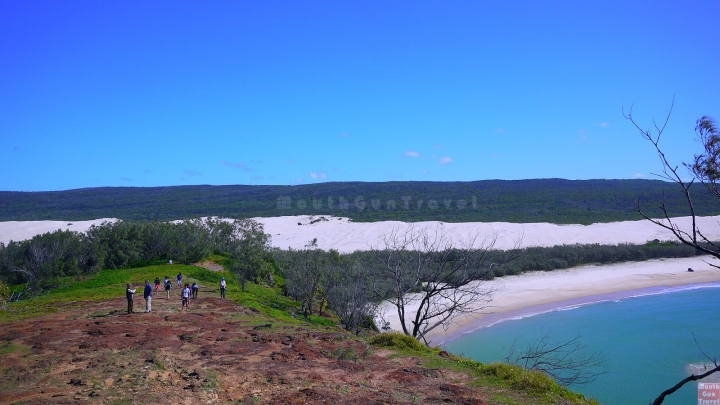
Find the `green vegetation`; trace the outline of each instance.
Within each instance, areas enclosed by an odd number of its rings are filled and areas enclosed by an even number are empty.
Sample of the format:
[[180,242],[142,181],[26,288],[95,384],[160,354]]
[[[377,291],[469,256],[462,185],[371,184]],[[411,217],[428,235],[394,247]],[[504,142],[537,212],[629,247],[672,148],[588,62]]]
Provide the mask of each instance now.
[[[242,218],[308,214],[346,216],[355,221],[373,222],[381,220],[467,222],[475,221],[534,222],[547,222],[560,224],[606,222],[640,219],[635,210],[637,200],[654,205],[664,200],[670,217],[690,215],[683,194],[670,183],[657,180],[585,180],[535,179],[514,181],[494,180],[466,182],[347,182],[313,184],[294,186],[186,186],[138,188],[134,187],[92,188],[51,192],[0,192],[0,221],[21,220],[87,220],[101,218],[117,218],[136,221],[171,220],[208,216]],[[715,196],[701,186],[694,190],[694,207],[698,215],[720,215]]]
[[578,404],[598,404],[595,400],[589,399],[560,385],[547,375],[538,371],[528,371],[519,366],[502,363],[496,363],[488,365],[465,358],[443,352],[438,348],[430,348],[423,345],[414,338],[398,332],[389,332],[373,336],[369,340],[370,344],[381,347],[396,350],[399,356],[423,357],[426,361],[423,366],[462,372],[475,377],[475,384],[485,388],[493,401],[500,403],[513,404],[531,403],[536,404],[555,404],[559,403]]
[[[425,367],[458,371],[472,376],[477,386],[483,387],[494,402],[512,404],[534,403],[541,404],[596,404],[581,395],[563,388],[545,374],[526,371],[519,367],[501,364],[486,365],[453,355],[439,356],[440,349],[427,347],[411,337],[398,332],[377,334],[371,332],[368,338],[357,338],[348,333],[346,339],[368,340],[365,351],[344,347],[339,348],[329,355],[340,361],[363,362],[374,354],[372,346],[396,351],[395,356],[409,356],[420,359]],[[63,279],[60,287],[45,295],[17,302],[10,303],[8,311],[0,311],[0,323],[50,313],[67,306],[83,306],[84,302],[116,298],[123,295],[127,282],[139,285],[156,277],[171,276],[181,270],[187,280],[213,284],[223,276],[229,279],[232,274],[228,272],[212,272],[196,266],[163,264],[131,269],[103,270],[81,281],[71,277]],[[253,323],[268,325],[272,328],[281,327],[299,329],[337,327],[338,318],[310,316],[307,320],[301,316],[293,316],[292,312],[298,310],[300,303],[282,295],[280,287],[272,287],[249,283],[245,292],[241,291],[240,282],[233,279],[228,285],[228,298],[249,309],[249,314],[237,314]],[[13,343],[1,343],[0,354],[19,351],[24,352],[30,349]],[[209,375],[202,388],[213,388],[217,386],[217,376]],[[155,365],[162,370],[166,365],[158,360]]]

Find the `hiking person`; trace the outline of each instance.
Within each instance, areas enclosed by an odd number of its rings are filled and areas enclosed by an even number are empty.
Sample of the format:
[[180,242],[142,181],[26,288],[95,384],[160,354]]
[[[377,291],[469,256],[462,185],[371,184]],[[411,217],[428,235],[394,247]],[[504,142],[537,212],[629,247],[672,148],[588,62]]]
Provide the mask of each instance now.
[[170,298],[170,292],[172,288],[172,284],[169,279],[166,278],[166,280],[164,286],[165,291],[166,291],[168,301]]
[[226,285],[227,285],[224,277],[223,276],[220,282],[220,288],[221,298],[223,298],[223,300],[226,296]]
[[146,302],[146,311],[144,312],[148,313],[151,312],[151,303],[153,295],[153,289],[149,281],[147,280],[146,279],[145,286],[143,295]]
[[182,279],[183,277],[181,271],[177,276],[177,284],[178,286],[182,286]]
[[127,308],[128,314],[129,314],[133,313],[134,295],[136,289],[131,289],[131,284],[127,284],[126,296],[128,303],[128,310]]
[[157,276],[155,280],[154,279],[154,284],[155,292],[158,292],[160,287],[160,280]]
[[192,288],[192,297],[193,299],[197,299],[198,295],[199,287],[197,283],[195,281],[192,285],[191,290]]
[[187,309],[188,312],[189,310],[189,303],[191,291],[188,284],[185,284],[185,288],[182,291],[182,304],[181,313],[183,309]]
[[164,277],[163,286],[168,283],[169,279],[167,276]]

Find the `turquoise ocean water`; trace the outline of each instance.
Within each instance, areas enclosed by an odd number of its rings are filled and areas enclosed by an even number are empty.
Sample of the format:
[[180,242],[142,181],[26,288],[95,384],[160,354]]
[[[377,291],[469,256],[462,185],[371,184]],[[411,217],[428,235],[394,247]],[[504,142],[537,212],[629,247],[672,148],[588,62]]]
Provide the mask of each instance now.
[[[720,358],[720,283],[669,288],[657,288],[596,297],[588,301],[562,303],[552,311],[539,314],[528,312],[463,335],[444,344],[445,350],[487,363],[499,361],[506,357],[513,343],[517,339],[516,347],[524,347],[547,332],[553,341],[567,341],[580,334],[582,343],[591,351],[599,351],[607,356],[606,373],[590,384],[570,387],[605,404],[648,404],[664,390],[671,387],[690,374],[690,370],[702,370],[703,364],[708,362],[695,344],[692,333],[706,354]],[[697,404],[697,382],[690,382],[666,399],[664,404]]]

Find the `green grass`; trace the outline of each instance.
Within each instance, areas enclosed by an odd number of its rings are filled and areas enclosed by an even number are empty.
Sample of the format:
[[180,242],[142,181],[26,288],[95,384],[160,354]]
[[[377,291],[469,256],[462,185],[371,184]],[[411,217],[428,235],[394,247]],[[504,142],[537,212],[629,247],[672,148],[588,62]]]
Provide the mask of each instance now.
[[[124,297],[126,284],[130,283],[139,288],[136,294],[141,295],[145,280],[153,281],[156,276],[161,279],[167,275],[174,283],[177,272],[183,272],[183,282],[197,282],[206,289],[218,289],[220,279],[224,276],[228,282],[227,298],[247,308],[254,309],[253,314],[241,313],[232,316],[243,318],[251,324],[270,324],[273,331],[282,328],[290,332],[296,328],[317,328],[336,327],[336,319],[311,315],[307,321],[299,312],[298,303],[280,293],[280,289],[248,283],[244,293],[235,277],[230,272],[212,272],[196,266],[159,264],[135,269],[103,270],[91,277],[80,281],[70,278],[62,281],[60,287],[43,296],[9,304],[8,310],[0,312],[0,323],[54,312],[61,308],[81,307],[88,301],[96,301]],[[487,365],[453,355],[448,358],[439,357],[440,349],[427,347],[411,337],[396,332],[375,335],[367,340],[372,345],[391,349],[396,352],[395,356],[409,356],[422,359],[425,367],[453,370],[472,376],[475,384],[486,389],[492,402],[506,404],[553,404],[557,403],[580,404],[598,404],[594,400],[590,400],[559,385],[547,375],[502,363]],[[336,351],[333,356],[342,360],[357,361],[370,355],[373,351],[368,347],[365,353],[359,354],[353,349]],[[24,346],[8,342],[0,344],[0,355],[30,350]],[[209,377],[207,388],[215,387],[216,381]],[[159,363],[157,367],[163,370],[164,364]],[[297,311],[298,315],[292,316],[293,311]],[[348,334],[347,339],[356,339]]]
[[554,404],[561,403],[599,405],[597,401],[587,398],[581,394],[575,393],[560,385],[547,375],[538,371],[528,371],[518,366],[501,363],[497,363],[488,365],[458,356],[452,355],[448,358],[440,357],[441,349],[427,347],[411,337],[398,332],[391,332],[377,335],[369,339],[369,344],[396,350],[398,356],[406,356],[421,357],[426,358],[425,367],[453,370],[467,374],[475,378],[475,385],[486,388],[493,402],[505,404]]
[[[232,273],[226,271],[216,272],[195,266],[176,264],[160,264],[143,267],[128,269],[102,270],[86,279],[78,280],[72,276],[59,280],[60,286],[44,295],[8,304],[8,310],[0,312],[0,322],[4,322],[52,313],[62,308],[81,307],[85,301],[101,301],[125,296],[126,284],[132,284],[133,288],[137,288],[136,299],[142,296],[145,280],[153,282],[156,277],[162,279],[166,276],[171,279],[176,290],[176,276],[180,271],[183,275],[183,283],[199,282],[201,288],[201,295],[205,291],[219,289],[220,278],[225,277],[228,284],[227,298],[243,306],[257,310],[257,315],[252,316],[260,323],[267,323],[270,319],[275,323],[312,325],[322,327],[336,325],[335,320],[313,315],[306,320],[301,316],[292,317],[291,313],[299,307],[297,302],[280,294],[279,290],[247,282],[245,292],[241,291],[240,284]],[[222,261],[222,256],[216,256],[214,261]],[[163,290],[157,294],[164,294]]]
[[7,354],[14,353],[30,353],[30,348],[26,346],[14,343],[15,342],[4,342],[0,344],[0,356]]

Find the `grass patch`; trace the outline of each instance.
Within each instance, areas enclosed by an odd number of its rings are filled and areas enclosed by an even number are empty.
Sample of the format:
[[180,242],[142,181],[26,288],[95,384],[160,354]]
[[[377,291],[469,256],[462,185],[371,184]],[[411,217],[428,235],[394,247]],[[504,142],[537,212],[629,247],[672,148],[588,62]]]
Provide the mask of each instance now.
[[356,362],[360,359],[357,353],[351,346],[347,348],[338,348],[332,352],[331,357],[343,361],[349,361]]
[[488,365],[458,356],[452,355],[448,358],[443,358],[434,353],[422,355],[429,360],[425,366],[433,368],[441,368],[465,373],[475,378],[474,385],[485,388],[493,402],[504,404],[557,404],[600,405],[596,400],[587,398],[583,395],[572,391],[558,384],[548,375],[538,371],[528,371],[519,366],[502,363],[495,363]]
[[30,348],[26,346],[14,343],[15,342],[4,342],[0,344],[0,356],[12,353],[30,353]]
[[391,348],[403,351],[426,352],[433,351],[421,343],[417,339],[399,332],[388,332],[386,333],[382,333],[371,338],[369,342],[371,344],[384,347]]

